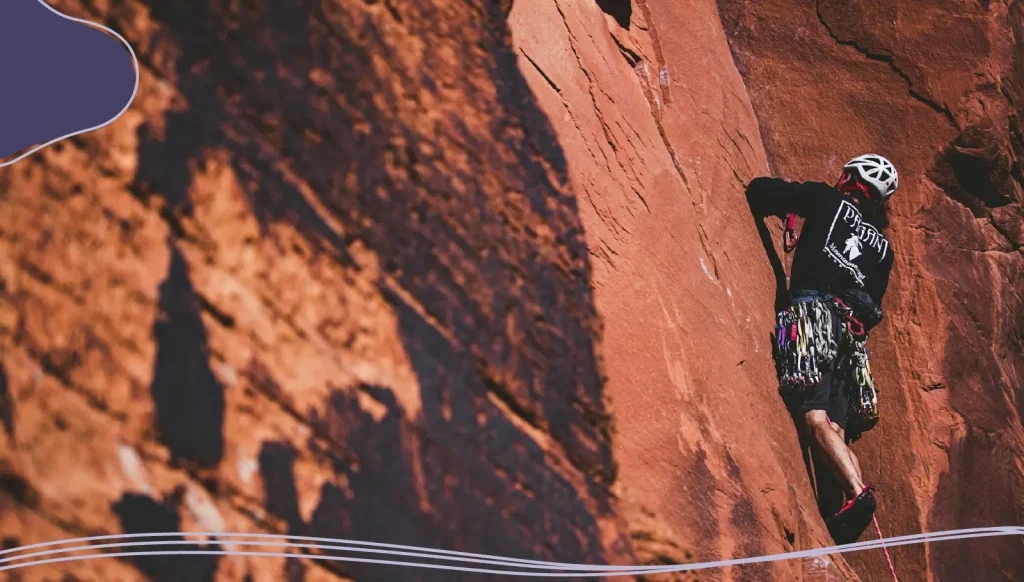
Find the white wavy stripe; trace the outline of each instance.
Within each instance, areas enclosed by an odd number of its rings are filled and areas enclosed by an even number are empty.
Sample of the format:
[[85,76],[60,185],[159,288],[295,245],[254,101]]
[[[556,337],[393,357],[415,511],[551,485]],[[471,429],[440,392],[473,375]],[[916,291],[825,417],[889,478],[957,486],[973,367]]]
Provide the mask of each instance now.
[[[392,546],[426,551],[428,558],[481,562],[453,557],[439,557],[442,552],[486,557],[498,562],[515,561],[504,565],[517,568],[546,567],[564,571],[556,572],[536,572],[512,570],[499,570],[417,562],[293,553],[213,550],[196,550],[112,553],[60,557],[0,566],[0,572],[39,565],[104,558],[187,555],[204,555],[303,558],[314,560],[351,562],[415,567],[487,574],[500,574],[514,576],[555,577],[603,577],[676,572],[777,561],[872,549],[884,545],[890,547],[922,543],[1010,535],[1024,535],[1024,527],[1016,526],[952,530],[909,535],[844,545],[772,555],[700,563],[657,566],[596,566],[581,564],[542,562],[477,554],[366,542],[354,543]],[[326,547],[319,544],[306,544],[251,542],[240,542],[220,539],[216,542],[209,540],[160,541],[79,546],[2,559],[0,564],[36,556],[111,547],[124,547],[146,545],[211,544],[259,545],[385,553],[379,550],[345,546]],[[4,551],[0,553],[7,554],[28,549],[94,539],[195,535],[213,536],[219,538],[296,538],[300,536],[277,536],[273,534],[225,534],[213,532],[169,532],[149,534],[99,536],[39,544]]]
[[37,1],[54,13],[66,19],[100,29],[114,36],[128,48],[132,58],[135,70],[135,83],[131,97],[120,112],[112,118],[99,125],[56,138],[43,144],[39,145],[15,158],[6,162],[0,163],[0,168],[10,165],[48,146],[65,139],[102,128],[119,118],[129,107],[134,100],[138,90],[140,75],[138,61],[133,49],[124,37],[115,31],[101,24],[90,21],[69,16],[60,12],[42,0]]
[[[166,541],[104,544],[93,544],[26,554],[0,560],[0,564],[36,556],[57,554],[67,552],[104,548],[152,545],[194,545],[215,543],[221,545],[261,545],[306,548],[369,553],[385,553],[442,560],[505,564],[513,566],[581,570],[594,570],[651,568],[647,566],[600,566],[502,557],[483,554],[426,548],[414,546],[359,541],[355,540],[269,534],[239,534],[208,532],[167,532],[97,536],[41,543],[0,551],[0,555],[65,544],[119,539],[140,539],[162,537],[201,536],[215,538],[211,540],[170,540]],[[338,543],[343,545],[310,544],[238,541],[246,539],[286,539]],[[416,552],[406,552],[390,550],[370,550],[359,546],[392,548],[403,550],[416,550]],[[869,540],[854,545],[869,547],[879,544],[879,540]],[[916,534],[908,537],[919,537],[939,534]]]
[[108,540],[137,539],[165,537],[201,536],[221,539],[221,543],[232,543],[224,538],[273,539],[297,540],[308,542],[320,542],[348,544],[353,547],[351,551],[356,551],[358,546],[374,547],[425,552],[429,554],[490,559],[512,563],[521,563],[555,567],[560,566],[578,566],[573,564],[516,558],[508,558],[483,554],[386,543],[334,538],[253,533],[193,532],[170,532],[162,533],[117,534],[86,537],[40,543],[0,551],[0,556],[11,553],[65,544]]
[[[354,546],[336,545],[308,544],[289,542],[219,540],[182,540],[95,544],[38,552],[1,559],[0,564],[31,558],[77,551],[133,547],[180,545],[263,546],[301,549],[313,549],[325,551],[341,551],[421,558],[524,568],[563,570],[602,570],[613,567],[607,566],[576,566],[567,564],[549,563],[518,563],[497,556],[488,559],[453,557],[430,553],[409,552],[379,549],[368,549]],[[627,566],[623,568],[633,568],[636,566]]]

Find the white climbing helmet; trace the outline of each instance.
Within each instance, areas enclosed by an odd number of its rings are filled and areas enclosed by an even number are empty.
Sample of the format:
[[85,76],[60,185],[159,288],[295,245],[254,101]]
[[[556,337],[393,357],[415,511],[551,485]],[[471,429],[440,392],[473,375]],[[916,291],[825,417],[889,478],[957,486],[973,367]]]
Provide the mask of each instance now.
[[844,167],[844,171],[856,171],[860,178],[872,186],[882,195],[883,199],[888,199],[898,187],[898,174],[892,163],[882,156],[875,154],[865,154],[849,160]]

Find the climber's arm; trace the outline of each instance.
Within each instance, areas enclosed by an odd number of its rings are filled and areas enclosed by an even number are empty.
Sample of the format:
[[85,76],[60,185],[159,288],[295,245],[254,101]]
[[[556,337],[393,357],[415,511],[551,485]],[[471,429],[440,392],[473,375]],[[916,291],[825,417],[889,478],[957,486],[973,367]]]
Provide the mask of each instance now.
[[810,213],[815,198],[824,189],[832,189],[827,184],[815,182],[790,182],[780,178],[760,177],[751,181],[747,189],[747,197],[752,211],[757,217],[772,216],[783,217],[788,214],[793,213],[806,218]]

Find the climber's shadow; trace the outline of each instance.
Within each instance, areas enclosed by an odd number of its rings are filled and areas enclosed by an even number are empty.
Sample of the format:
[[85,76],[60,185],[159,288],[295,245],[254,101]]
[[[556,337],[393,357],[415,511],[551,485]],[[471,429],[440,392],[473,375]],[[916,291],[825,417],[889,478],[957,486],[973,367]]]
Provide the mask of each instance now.
[[842,486],[825,463],[812,447],[812,441],[800,419],[799,401],[783,397],[783,401],[788,409],[797,432],[801,451],[808,478],[816,497],[818,508],[823,519],[833,515],[840,510],[844,502]]
[[7,376],[2,364],[0,362],[0,421],[9,441],[13,443],[15,432],[15,417],[14,402],[10,392]]

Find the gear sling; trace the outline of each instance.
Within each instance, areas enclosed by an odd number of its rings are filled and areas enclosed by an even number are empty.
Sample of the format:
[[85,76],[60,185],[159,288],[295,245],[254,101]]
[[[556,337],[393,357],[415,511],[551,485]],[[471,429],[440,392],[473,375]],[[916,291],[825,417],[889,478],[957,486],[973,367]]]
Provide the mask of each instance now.
[[[848,432],[855,436],[874,428],[879,419],[877,391],[871,372],[866,344],[867,336],[864,326],[853,314],[853,309],[837,296],[827,293],[813,295],[808,301],[795,303],[777,314],[773,351],[781,393],[788,395],[810,388],[822,381],[823,370],[830,369],[844,378],[848,401]],[[791,252],[797,240],[794,216],[789,215],[783,242],[786,252]],[[841,322],[833,321],[837,313]]]

